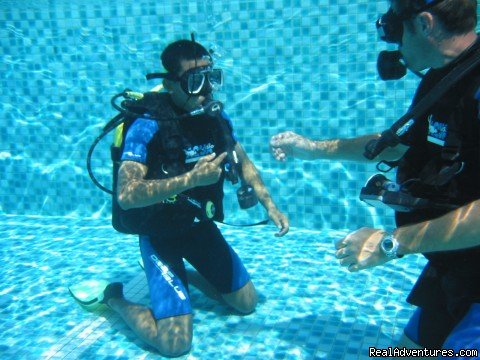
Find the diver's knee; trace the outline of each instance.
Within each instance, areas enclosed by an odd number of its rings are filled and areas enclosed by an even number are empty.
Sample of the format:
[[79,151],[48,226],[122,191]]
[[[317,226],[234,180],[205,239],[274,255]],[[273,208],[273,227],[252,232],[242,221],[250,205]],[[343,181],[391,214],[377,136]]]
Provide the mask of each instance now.
[[258,296],[256,291],[251,281],[249,281],[244,287],[232,293],[222,295],[225,301],[237,311],[244,315],[249,314],[255,311],[256,306],[258,302]]
[[153,345],[162,356],[169,357],[178,357],[184,355],[190,351],[192,342],[192,338],[183,336],[171,336],[169,337],[160,337]]
[[192,342],[193,333],[192,314],[176,316],[159,320],[157,322],[157,334],[153,340],[152,344],[158,351],[162,355],[168,357],[176,357],[184,355],[190,351]]
[[257,303],[258,303],[258,298],[256,295],[252,297],[241,302],[235,306],[236,310],[241,313],[245,315],[252,313],[255,311]]

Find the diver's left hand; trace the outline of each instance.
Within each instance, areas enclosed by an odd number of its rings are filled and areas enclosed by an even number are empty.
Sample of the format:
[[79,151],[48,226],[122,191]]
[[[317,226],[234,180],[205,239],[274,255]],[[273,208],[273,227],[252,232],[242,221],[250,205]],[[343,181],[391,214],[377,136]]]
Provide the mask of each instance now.
[[380,243],[386,231],[369,228],[362,228],[347,235],[345,238],[335,241],[336,257],[338,259],[341,266],[347,267],[348,271],[354,272],[380,265],[387,262],[391,259],[386,256],[380,249]]
[[273,221],[279,230],[275,235],[276,237],[280,237],[288,233],[289,229],[289,221],[287,217],[276,208],[274,208],[270,210],[269,209],[268,214],[269,218]]

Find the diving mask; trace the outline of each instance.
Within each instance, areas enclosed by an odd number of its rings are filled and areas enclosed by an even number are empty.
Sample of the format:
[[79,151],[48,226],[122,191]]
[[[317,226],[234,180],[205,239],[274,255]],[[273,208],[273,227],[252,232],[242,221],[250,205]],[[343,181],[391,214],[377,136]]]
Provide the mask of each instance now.
[[192,95],[196,95],[208,93],[212,91],[218,90],[223,84],[223,71],[220,69],[214,69],[210,66],[199,67],[191,69],[187,71],[179,78],[182,88],[187,94]]
[[184,92],[189,95],[206,95],[219,89],[223,84],[223,70],[216,68],[212,68],[211,64],[206,66],[196,67],[186,71],[180,76],[170,73],[159,73],[147,74],[147,79],[149,80],[155,78],[165,78],[174,81],[179,81]]
[[429,9],[443,1],[444,0],[425,0],[424,5],[417,8],[407,8],[398,13],[394,12],[392,8],[391,8],[376,21],[376,27],[380,39],[388,43],[401,44],[403,35],[403,22],[424,11]]
[[[394,12],[392,8],[391,8],[376,21],[375,23],[379,37],[384,42],[401,45],[402,41],[405,21],[415,16],[415,15],[432,7],[443,1],[444,0],[426,0],[424,5],[417,8],[408,8],[404,9],[399,13]],[[406,67],[402,60],[402,55],[400,51],[396,50],[394,51],[382,51],[379,55],[377,61],[377,69],[381,79],[384,80],[394,80],[402,78],[406,73],[407,68]],[[422,74],[415,73],[419,76]]]
[[389,43],[400,44],[402,40],[403,32],[403,22],[405,19],[401,16],[397,14],[390,8],[387,12],[380,17],[375,23],[379,37],[383,41]]

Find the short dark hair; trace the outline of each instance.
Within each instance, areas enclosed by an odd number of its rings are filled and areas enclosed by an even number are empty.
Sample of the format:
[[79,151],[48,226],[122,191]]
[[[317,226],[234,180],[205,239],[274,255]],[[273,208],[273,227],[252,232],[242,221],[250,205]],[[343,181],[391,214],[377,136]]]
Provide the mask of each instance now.
[[[444,0],[424,11],[430,12],[438,18],[444,26],[446,31],[453,34],[464,34],[475,30],[477,23],[477,0]],[[425,0],[391,0],[398,5],[400,13],[405,10],[417,11],[429,3]]]
[[170,73],[178,74],[181,69],[180,61],[188,60],[186,61],[198,59],[206,56],[210,57],[210,53],[201,45],[195,41],[187,40],[178,40],[168,45],[164,50],[161,55],[161,61],[164,68]]

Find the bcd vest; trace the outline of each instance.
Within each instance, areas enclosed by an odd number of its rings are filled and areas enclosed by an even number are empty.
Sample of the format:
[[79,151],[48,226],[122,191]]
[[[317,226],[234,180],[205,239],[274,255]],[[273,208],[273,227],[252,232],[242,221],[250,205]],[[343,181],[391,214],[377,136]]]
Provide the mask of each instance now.
[[[451,204],[458,208],[480,198],[480,132],[479,105],[480,69],[477,69],[467,78],[462,80],[443,96],[425,117],[417,120],[407,134],[406,141],[410,147],[400,162],[397,174],[397,182],[407,187],[411,195],[428,199],[437,203]],[[466,264],[476,264],[474,268],[478,267],[478,261],[480,254],[480,247],[444,252],[429,253],[424,256],[438,264],[473,270]],[[437,208],[428,208],[405,213],[396,212],[397,226],[421,222],[440,217],[452,210]],[[440,75],[427,79],[426,83],[420,86],[414,101],[427,92]]]
[[[439,204],[451,204],[459,207],[480,197],[480,163],[479,158],[480,129],[478,115],[478,100],[475,95],[480,85],[479,71],[474,71],[474,77],[462,81],[451,89],[432,109],[430,113],[425,118],[417,120],[410,131],[414,134],[411,145],[399,164],[397,175],[397,181],[411,195],[428,199]],[[428,90],[428,84],[421,89],[420,94]],[[419,134],[424,139],[418,138]]]
[[[226,150],[227,137],[232,138],[232,128],[228,126],[230,132],[225,135],[218,121],[228,121],[221,116],[215,117],[203,115],[179,119],[179,114],[172,105],[168,93],[147,93],[143,101],[126,106],[138,113],[146,113],[152,116],[152,121],[156,121],[158,125],[158,130],[147,146],[147,163],[148,171],[145,179],[163,179],[181,175],[193,169],[197,159],[187,162],[187,153],[197,151],[199,146],[213,145],[213,150],[216,154],[220,154]],[[169,233],[190,227],[194,220],[198,209],[179,197],[173,197],[162,202],[146,207],[124,210],[119,207],[117,200],[117,175],[126,134],[134,119],[128,119],[124,125],[122,145],[116,149],[112,149],[112,158],[114,162],[112,209],[112,225],[119,232],[131,234],[156,235]],[[212,185],[194,188],[182,193],[199,202],[212,201],[215,207],[215,215],[213,220],[223,221],[223,191],[224,173],[218,182]]]

